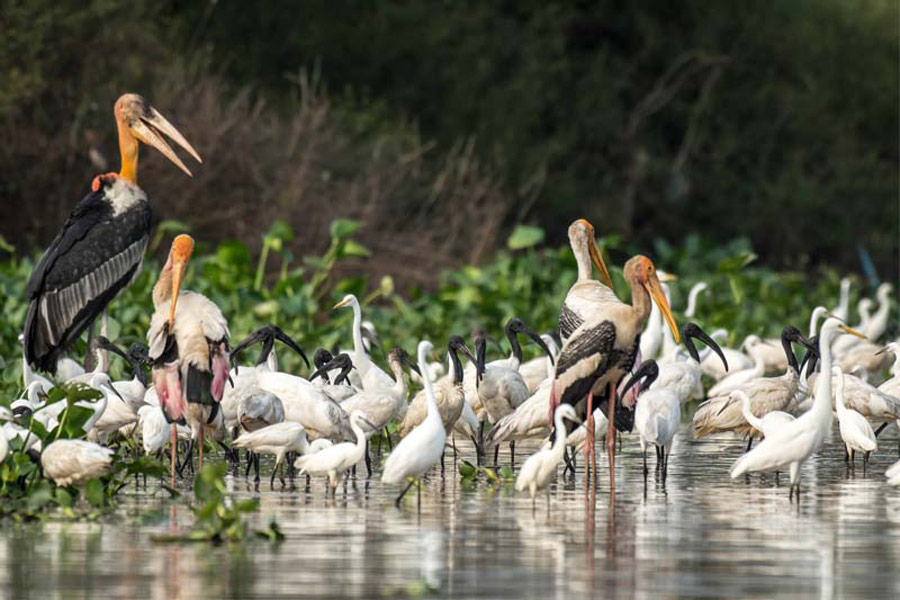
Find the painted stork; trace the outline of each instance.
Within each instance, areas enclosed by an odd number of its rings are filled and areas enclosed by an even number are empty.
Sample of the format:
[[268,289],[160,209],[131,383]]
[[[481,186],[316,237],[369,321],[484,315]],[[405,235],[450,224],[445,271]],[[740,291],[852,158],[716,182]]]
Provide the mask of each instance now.
[[135,94],[124,94],[115,104],[114,112],[117,124],[121,157],[120,173],[108,173],[94,178],[90,191],[75,208],[59,233],[33,270],[26,289],[29,302],[24,331],[26,361],[42,370],[55,373],[58,358],[93,322],[119,292],[130,284],[140,268],[150,235],[153,215],[147,196],[137,184],[139,141],[152,146],[186,173],[192,175],[162,136],[167,136],[201,163],[200,157],[179,131],[142,97]]
[[[573,254],[576,260],[578,271],[577,280],[570,288],[560,310],[559,319],[559,329],[562,342],[565,343],[574,331],[584,322],[602,313],[604,305],[617,301],[610,275],[600,250],[595,242],[593,225],[584,219],[578,219],[569,226],[568,235]],[[593,280],[592,265],[596,267],[603,281]]]
[[[181,234],[173,241],[168,258],[153,289],[153,301],[155,309],[147,335],[154,385],[162,408],[171,422],[184,417],[199,437],[199,468],[203,467],[204,427],[215,420],[229,374],[228,324],[219,307],[200,293],[180,289],[194,246],[194,241],[190,236]],[[172,428],[171,485],[175,484],[176,429]]]
[[[557,361],[551,397],[551,411],[561,402],[575,405],[579,415],[586,415],[588,426],[586,452],[595,466],[593,415],[593,395],[600,394],[608,406],[606,413],[609,420],[607,439],[609,458],[611,491],[614,491],[615,429],[630,430],[633,425],[633,413],[616,415],[615,390],[620,380],[633,367],[639,348],[639,336],[651,311],[651,299],[656,303],[673,332],[674,340],[680,343],[680,334],[653,264],[649,258],[637,254],[624,265],[624,276],[631,289],[632,305],[625,304],[612,295],[601,305],[597,305],[590,318],[579,325],[564,344]],[[583,406],[582,401],[586,396],[587,402]]]

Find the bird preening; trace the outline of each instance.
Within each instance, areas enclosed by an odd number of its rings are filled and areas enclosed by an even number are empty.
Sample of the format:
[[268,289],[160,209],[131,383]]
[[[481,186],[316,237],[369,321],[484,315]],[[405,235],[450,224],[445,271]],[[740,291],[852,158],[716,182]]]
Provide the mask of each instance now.
[[[200,163],[198,154],[178,130],[141,96],[125,93],[114,106],[122,165],[118,173],[99,174],[32,272],[27,288],[29,304],[23,331],[25,396],[12,404],[0,440],[0,457],[9,450],[7,435],[23,435],[15,420],[26,415],[48,427],[58,422],[64,404],[48,404],[42,395],[55,385],[41,371],[63,382],[88,384],[101,392],[100,400],[80,406],[94,412],[85,425],[85,440],[59,440],[40,450],[44,474],[61,485],[81,485],[108,472],[115,457],[109,445],[129,434],[141,438],[143,450],[160,456],[168,443],[171,487],[187,467],[192,472],[194,448],[202,469],[209,438],[221,447],[237,473],[242,449],[258,486],[260,454],[276,459],[269,485],[274,488],[277,468],[310,477],[327,477],[327,490],[334,499],[339,484],[364,463],[367,477],[373,476],[372,446],[389,446],[379,479],[383,485],[398,485],[397,507],[414,484],[420,492],[436,466],[445,479],[445,455],[461,456],[470,441],[479,467],[488,461],[485,448],[492,448],[496,468],[502,442],[509,442],[510,469],[515,469],[516,441],[541,444],[520,467],[515,488],[535,498],[539,490],[550,491],[561,463],[576,474],[576,450],[584,449],[582,477],[586,491],[598,487],[595,441],[606,439],[610,496],[615,498],[616,437],[637,430],[647,482],[646,448],[656,448],[658,478],[664,486],[690,402],[700,402],[690,419],[695,440],[712,434],[748,436],[747,450],[730,469],[732,479],[757,471],[788,469],[791,481],[790,498],[800,500],[800,467],[823,446],[836,413],[849,466],[860,452],[866,469],[884,425],[900,421],[900,345],[880,345],[890,308],[890,285],[879,287],[877,312],[868,298],[859,303],[860,331],[848,327],[850,282],[842,283],[838,309],[813,308],[808,338],[792,325],[783,326],[781,340],[750,335],[736,348],[728,347],[730,332],[720,329],[709,335],[692,319],[702,319],[701,293],[713,294],[708,282],[697,282],[689,292],[683,327],[676,322],[668,286],[676,277],[663,274],[649,257],[635,254],[617,271],[630,291],[630,303],[619,298],[592,224],[579,218],[567,230],[578,273],[565,298],[548,300],[558,318],[552,331],[542,336],[513,314],[504,321],[509,354],[489,360],[489,334],[477,326],[472,350],[460,334],[434,341],[446,355],[435,359],[432,341],[419,340],[415,361],[399,346],[381,354],[388,368],[381,367],[372,349],[381,347],[373,322],[362,320],[368,303],[349,293],[332,308],[352,308],[350,348],[317,349],[312,368],[300,344],[274,324],[264,324],[232,348],[228,320],[214,300],[187,288],[196,240],[185,234],[174,237],[148,301],[154,307],[145,342],[124,350],[108,339],[105,314],[114,298],[129,285],[141,268],[154,218],[150,202],[137,183],[140,144],[152,146],[188,175],[192,173],[165,140],[166,136]],[[297,353],[312,371],[308,378],[279,366],[275,340]],[[97,358],[97,366],[85,368],[66,355],[87,330],[89,355]],[[114,382],[109,379],[107,351],[125,359],[133,379]],[[255,366],[239,367],[238,358],[253,344],[263,344]],[[519,336],[529,337],[541,354],[527,361]],[[189,442],[186,456],[179,461],[179,442]],[[795,344],[807,351],[801,363],[794,352]],[[92,330],[99,316],[104,316],[99,336]],[[888,366],[893,376],[874,386]],[[897,484],[896,466],[887,474]],[[409,394],[418,381],[422,391]],[[876,431],[868,421],[883,423]]]

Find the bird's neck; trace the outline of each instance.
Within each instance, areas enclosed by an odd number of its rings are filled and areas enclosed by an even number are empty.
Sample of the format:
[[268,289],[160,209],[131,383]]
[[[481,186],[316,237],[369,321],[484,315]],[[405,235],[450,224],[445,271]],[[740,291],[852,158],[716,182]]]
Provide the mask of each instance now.
[[565,425],[563,417],[560,413],[559,414],[554,415],[554,423],[556,434],[552,447],[552,452],[560,457],[561,457],[565,449],[567,437]]
[[[637,278],[635,278],[630,282],[631,292],[631,298],[632,316],[638,326],[636,330],[638,331],[642,330],[648,319],[653,308],[653,304],[650,295]],[[662,315],[660,310],[659,326],[662,327],[661,319]]]
[[457,352],[454,348],[450,348],[448,352],[449,372],[451,381],[456,385],[461,385],[463,380],[463,368]]
[[578,245],[572,243],[572,250],[576,260],[578,273],[577,280],[580,281],[587,281],[592,279],[593,271],[588,248],[586,243]]
[[84,426],[85,432],[89,432],[101,418],[107,408],[108,402],[108,393],[104,390],[100,390],[103,395],[96,405],[94,414]]
[[137,179],[139,156],[139,145],[138,141],[131,133],[123,122],[118,121],[118,131],[121,161],[121,169],[119,175],[135,184],[137,183]]
[[361,309],[358,303],[354,302],[352,305],[354,315],[353,326],[353,331],[354,351],[358,358],[359,357],[366,356],[365,348],[363,341],[361,327]]
[[154,306],[158,306],[166,302],[171,300],[172,292],[172,286],[173,272],[171,259],[164,266],[156,283],[154,286],[152,295]]
[[[390,367],[394,376],[395,384],[392,389],[397,397],[405,399],[407,390],[407,385],[402,366],[399,361],[390,361]],[[427,376],[427,373],[423,373],[423,376]]]

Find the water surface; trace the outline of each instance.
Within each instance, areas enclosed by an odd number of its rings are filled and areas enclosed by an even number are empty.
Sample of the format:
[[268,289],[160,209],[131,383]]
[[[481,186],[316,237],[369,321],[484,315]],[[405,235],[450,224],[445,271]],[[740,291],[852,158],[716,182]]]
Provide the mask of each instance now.
[[[885,486],[883,472],[897,457],[898,431],[889,427],[868,470],[848,471],[836,437],[804,467],[802,503],[789,503],[787,477],[753,476],[732,483],[726,472],[745,444],[729,435],[694,441],[687,422],[676,440],[665,485],[651,472],[645,487],[637,438],[627,436],[616,464],[617,488],[614,504],[610,502],[605,452],[598,452],[601,482],[594,503],[585,495],[581,460],[577,475],[559,479],[551,491],[548,511],[546,496],[535,504],[506,485],[462,484],[449,455],[445,478],[435,469],[422,488],[420,511],[413,490],[398,511],[392,503],[398,489],[360,473],[339,490],[336,499],[326,498],[324,481],[295,480],[296,489],[270,489],[266,479],[258,492],[240,476],[227,480],[238,498],[260,498],[260,511],[252,520],[261,528],[274,516],[287,537],[279,545],[262,541],[231,545],[156,543],[150,536],[188,525],[191,514],[185,506],[176,505],[173,523],[168,495],[152,482],[146,490],[125,488],[116,515],[99,523],[50,522],[31,525],[5,525],[0,536],[0,588],[10,598],[393,598],[416,597],[457,598],[900,598],[900,489]],[[518,460],[533,448],[519,446]],[[460,443],[462,453],[471,459],[470,448]]]

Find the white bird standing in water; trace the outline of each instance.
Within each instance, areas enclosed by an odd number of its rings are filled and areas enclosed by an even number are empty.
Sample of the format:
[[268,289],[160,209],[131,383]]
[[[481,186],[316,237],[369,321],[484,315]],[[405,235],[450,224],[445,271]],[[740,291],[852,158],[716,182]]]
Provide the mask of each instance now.
[[350,416],[350,425],[356,437],[356,442],[344,442],[329,446],[313,454],[309,454],[299,457],[295,462],[295,466],[300,470],[301,474],[308,474],[314,476],[327,476],[332,494],[336,494],[336,489],[345,472],[360,462],[364,458],[367,441],[365,427],[371,427],[371,424],[366,422],[366,416],[361,412],[357,412]]
[[[245,448],[256,454],[270,454],[276,457],[269,486],[274,488],[274,480],[279,466],[282,466],[287,452],[294,452],[305,455],[309,447],[305,429],[299,423],[289,422],[280,422],[244,433],[233,442],[234,448]],[[283,471],[279,479],[284,486]]]
[[[557,467],[563,456],[566,446],[566,442],[563,435],[557,435],[551,447],[537,452],[531,455],[522,466],[516,481],[515,487],[518,492],[529,490],[533,506],[538,489],[549,489],[549,485],[555,478],[557,471]],[[565,431],[564,418],[576,423],[580,423],[573,406],[566,404],[561,404],[556,408],[554,416],[555,430],[559,432]]]
[[427,359],[434,347],[430,341],[422,340],[418,347],[418,364],[423,375],[427,404],[427,415],[424,421],[403,438],[391,453],[385,463],[381,481],[388,484],[395,484],[410,479],[410,483],[405,487],[395,501],[395,505],[399,507],[400,502],[415,481],[436,464],[442,456],[446,438],[446,434],[427,369]]
[[846,447],[848,461],[855,465],[855,454],[858,450],[864,453],[863,463],[865,468],[869,454],[878,449],[875,434],[869,422],[859,413],[845,406],[844,391],[844,375],[840,367],[834,366],[832,370],[835,384],[835,401],[841,437]]
[[[792,500],[796,488],[798,502],[800,486],[800,470],[804,462],[814,453],[820,449],[831,428],[832,418],[832,386],[831,377],[818,377],[815,393],[815,399],[811,409],[792,422],[786,424],[771,435],[766,437],[757,447],[740,457],[731,469],[731,478],[735,479],[745,473],[789,468],[791,483],[790,495]],[[860,335],[836,319],[830,317],[823,325],[819,340],[819,349],[822,371],[830,374],[833,364],[831,344],[840,330]]]

